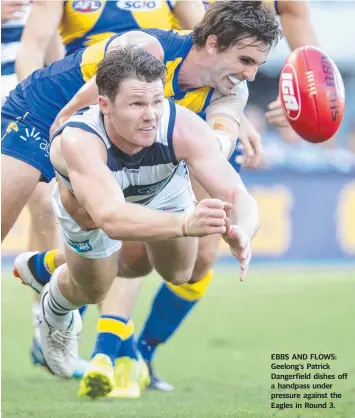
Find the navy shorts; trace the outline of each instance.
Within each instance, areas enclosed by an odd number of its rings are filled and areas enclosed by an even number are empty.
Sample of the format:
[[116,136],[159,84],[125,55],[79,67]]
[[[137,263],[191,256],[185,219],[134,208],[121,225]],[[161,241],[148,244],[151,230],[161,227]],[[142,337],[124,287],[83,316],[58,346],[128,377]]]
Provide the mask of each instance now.
[[50,161],[49,154],[49,147],[50,143],[49,134],[49,128],[51,123],[47,123],[33,116],[29,107],[23,95],[19,84],[16,89],[12,91],[1,109],[1,153],[7,155],[22,161],[34,167],[40,171],[41,175],[41,181],[50,182],[55,176],[53,167]]

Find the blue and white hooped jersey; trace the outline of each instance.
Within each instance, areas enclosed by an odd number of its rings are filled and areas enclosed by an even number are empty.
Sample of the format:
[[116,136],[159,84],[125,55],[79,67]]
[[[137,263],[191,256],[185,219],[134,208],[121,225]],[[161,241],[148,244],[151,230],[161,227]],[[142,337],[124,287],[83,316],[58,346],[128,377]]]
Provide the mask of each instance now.
[[1,79],[2,83],[1,94],[1,103],[2,105],[11,90],[15,89],[17,82],[17,78],[15,68],[16,57],[20,46],[20,42],[25,23],[27,19],[29,11],[29,6],[26,6],[19,18],[10,20],[1,25]]
[[15,74],[15,63],[17,54],[19,49],[20,43],[21,38],[25,23],[27,19],[29,11],[29,6],[27,6],[22,15],[22,16],[17,19],[13,19],[8,21],[1,25],[1,76]]
[[[167,193],[176,193],[191,186],[187,167],[184,161],[178,162],[175,157],[173,146],[173,132],[175,123],[176,109],[173,100],[164,99],[164,112],[159,124],[154,144],[150,147],[143,148],[138,154],[130,155],[123,152],[114,145],[107,136],[102,115],[98,105],[88,107],[77,112],[55,132],[53,138],[60,134],[66,126],[76,127],[99,136],[107,148],[107,165],[120,186],[127,202],[148,205],[158,194],[167,189]],[[68,177],[58,172],[63,181],[71,191],[73,191]],[[169,183],[174,183],[174,192],[167,187]]]

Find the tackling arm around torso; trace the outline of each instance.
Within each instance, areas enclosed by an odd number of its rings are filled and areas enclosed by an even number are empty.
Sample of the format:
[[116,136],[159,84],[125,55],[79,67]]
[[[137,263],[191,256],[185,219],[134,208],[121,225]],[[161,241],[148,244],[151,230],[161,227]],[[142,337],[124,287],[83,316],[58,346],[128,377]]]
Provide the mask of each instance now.
[[[98,101],[98,89],[96,83],[96,77],[92,77],[88,82],[84,84],[72,99],[58,114],[51,128],[51,134],[57,130],[66,120],[78,110],[92,104],[96,104]],[[164,55],[164,51],[159,41],[154,37],[141,31],[132,31],[113,39],[108,48],[107,53],[108,53],[118,47],[134,44],[146,50],[162,62]]]

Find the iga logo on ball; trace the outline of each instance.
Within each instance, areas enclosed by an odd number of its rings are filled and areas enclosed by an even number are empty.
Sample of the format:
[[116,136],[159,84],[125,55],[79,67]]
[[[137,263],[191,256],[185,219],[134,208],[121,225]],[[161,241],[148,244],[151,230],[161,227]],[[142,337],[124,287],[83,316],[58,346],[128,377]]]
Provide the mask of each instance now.
[[279,94],[284,112],[292,128],[304,139],[313,143],[323,142],[333,137],[340,127],[344,113],[344,88],[341,76],[336,65],[326,53],[317,47],[309,46],[304,46],[294,50],[287,60],[281,72],[279,86]]
[[297,120],[300,114],[301,110],[301,102],[298,81],[296,72],[294,68],[291,64],[287,64],[284,68],[282,73],[280,82],[281,88],[282,102],[283,106],[288,118],[292,120]]

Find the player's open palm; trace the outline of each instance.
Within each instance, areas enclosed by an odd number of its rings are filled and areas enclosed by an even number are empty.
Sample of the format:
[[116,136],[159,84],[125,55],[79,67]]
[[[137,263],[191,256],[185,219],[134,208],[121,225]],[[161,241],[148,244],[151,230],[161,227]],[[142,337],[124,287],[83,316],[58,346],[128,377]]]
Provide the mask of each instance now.
[[200,201],[192,213],[186,218],[184,226],[185,230],[185,235],[188,236],[202,237],[207,235],[216,234],[223,234],[227,231],[226,222],[227,216],[226,211],[229,211],[232,207],[231,203],[224,202],[218,199],[205,199]]
[[240,273],[240,280],[244,281],[248,270],[251,257],[251,244],[250,237],[237,225],[233,225],[228,228],[227,232],[223,237],[230,246],[230,249],[233,255],[239,260],[241,272]]

